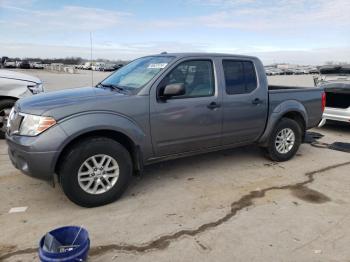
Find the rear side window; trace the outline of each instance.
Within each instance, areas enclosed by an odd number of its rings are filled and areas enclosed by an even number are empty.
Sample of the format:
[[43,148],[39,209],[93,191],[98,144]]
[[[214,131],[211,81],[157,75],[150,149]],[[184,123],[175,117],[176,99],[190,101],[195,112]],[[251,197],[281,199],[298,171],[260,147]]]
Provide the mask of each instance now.
[[230,95],[237,94],[251,93],[253,90],[257,88],[257,82],[255,69],[253,63],[249,61],[225,60],[222,61],[223,65],[225,81],[225,85],[226,93]]

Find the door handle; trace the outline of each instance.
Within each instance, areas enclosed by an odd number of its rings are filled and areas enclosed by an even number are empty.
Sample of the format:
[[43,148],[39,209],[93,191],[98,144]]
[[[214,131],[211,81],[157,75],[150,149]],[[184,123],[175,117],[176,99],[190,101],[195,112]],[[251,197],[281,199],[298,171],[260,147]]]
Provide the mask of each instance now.
[[219,108],[220,106],[221,105],[215,102],[211,102],[208,106],[207,104],[207,108],[211,109],[212,110],[216,108]]
[[263,100],[258,99],[260,98],[254,98],[256,99],[252,100],[252,104],[256,105],[264,103],[263,102]]

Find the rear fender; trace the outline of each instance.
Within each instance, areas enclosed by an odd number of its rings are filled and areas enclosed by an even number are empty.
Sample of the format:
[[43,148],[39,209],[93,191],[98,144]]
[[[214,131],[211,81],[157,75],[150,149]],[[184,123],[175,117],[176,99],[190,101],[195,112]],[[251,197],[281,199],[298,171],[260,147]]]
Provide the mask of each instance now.
[[268,120],[265,131],[258,141],[259,144],[263,146],[267,144],[268,140],[271,135],[274,128],[281,118],[285,116],[287,114],[292,112],[297,113],[303,118],[306,127],[307,125],[308,127],[308,121],[307,112],[304,106],[299,102],[295,100],[288,100],[283,102],[273,109],[273,110],[269,115]]

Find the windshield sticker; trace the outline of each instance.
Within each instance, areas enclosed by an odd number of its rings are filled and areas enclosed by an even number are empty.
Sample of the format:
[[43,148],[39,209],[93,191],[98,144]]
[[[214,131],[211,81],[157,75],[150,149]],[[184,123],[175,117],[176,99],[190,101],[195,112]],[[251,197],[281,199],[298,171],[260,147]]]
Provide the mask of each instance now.
[[151,69],[162,69],[166,67],[167,65],[167,63],[153,63],[149,65],[148,68]]

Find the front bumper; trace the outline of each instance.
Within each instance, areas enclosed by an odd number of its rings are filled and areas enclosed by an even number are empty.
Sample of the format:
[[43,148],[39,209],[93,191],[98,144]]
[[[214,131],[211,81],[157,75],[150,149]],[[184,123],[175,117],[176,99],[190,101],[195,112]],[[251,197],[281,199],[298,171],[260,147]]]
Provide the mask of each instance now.
[[54,159],[57,152],[49,152],[33,153],[20,150],[14,146],[9,144],[8,153],[10,159],[15,168],[19,169],[23,173],[29,176],[45,180],[51,180],[54,174],[51,167]]
[[58,158],[61,151],[61,147],[67,137],[61,128],[57,125],[37,136],[31,137],[5,134],[8,146],[8,153],[11,161],[15,168],[19,169],[23,173],[29,176],[45,180],[51,180],[55,173],[55,166]]

